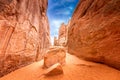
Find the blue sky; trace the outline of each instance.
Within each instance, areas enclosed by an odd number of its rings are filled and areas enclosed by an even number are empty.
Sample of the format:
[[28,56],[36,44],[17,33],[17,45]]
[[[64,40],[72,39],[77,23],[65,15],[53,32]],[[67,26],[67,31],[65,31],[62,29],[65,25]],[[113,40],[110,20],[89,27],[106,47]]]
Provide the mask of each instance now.
[[76,6],[79,0],[48,0],[48,6],[47,15],[49,20],[50,26],[50,28],[51,38],[55,37],[53,36],[58,36],[58,31],[61,24],[63,23],[67,24],[69,20],[70,20]]

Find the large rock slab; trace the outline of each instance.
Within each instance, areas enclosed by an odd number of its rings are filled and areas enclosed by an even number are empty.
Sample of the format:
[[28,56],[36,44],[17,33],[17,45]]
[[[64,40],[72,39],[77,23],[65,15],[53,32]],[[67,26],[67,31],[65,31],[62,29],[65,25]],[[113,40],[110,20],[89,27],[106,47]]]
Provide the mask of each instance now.
[[1,76],[18,68],[25,65],[30,64],[30,63],[41,59],[44,55],[43,53],[47,50],[50,44],[50,39],[49,32],[50,34],[49,28],[48,19],[46,15],[47,6],[48,2],[47,0],[0,0],[0,76]]
[[78,5],[75,11],[71,20],[71,22],[68,33],[68,52],[72,54],[74,54],[85,59],[94,61],[104,63],[108,65],[112,66],[118,69],[120,69],[120,0],[80,0]]
[[58,75],[63,74],[63,70],[61,64],[59,63],[57,63],[55,64],[46,70],[45,75],[46,76],[54,76]]
[[44,67],[48,68],[57,63],[61,63],[59,64],[64,65],[65,64],[66,52],[64,48],[62,47],[57,47],[49,49],[44,57]]

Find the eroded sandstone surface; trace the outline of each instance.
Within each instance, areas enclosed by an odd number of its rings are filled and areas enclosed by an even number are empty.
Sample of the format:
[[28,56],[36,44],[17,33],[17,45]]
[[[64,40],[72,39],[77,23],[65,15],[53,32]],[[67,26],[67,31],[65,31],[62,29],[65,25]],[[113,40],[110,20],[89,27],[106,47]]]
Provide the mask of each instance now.
[[40,60],[43,56],[44,55],[43,52],[49,47],[50,43],[49,28],[48,19],[46,15],[47,6],[48,2],[47,0],[0,0],[0,76],[1,76],[10,72],[20,67],[28,64],[34,61]]
[[59,29],[58,42],[59,45],[64,46],[66,44],[67,34],[67,24],[66,26],[63,22],[63,25],[62,23]]
[[59,46],[58,39],[57,37],[54,37],[54,46]]
[[63,70],[61,64],[59,63],[57,63],[55,64],[46,70],[45,75],[46,76],[54,76],[58,75],[63,74]]
[[68,33],[68,51],[69,53],[77,55],[79,57],[83,57],[88,60],[90,60],[107,64],[116,68],[120,69],[120,0],[80,0],[78,5],[72,17],[71,22]]
[[47,68],[48,68],[57,63],[60,63],[61,65],[65,65],[66,61],[65,58],[66,60],[66,51],[64,47],[51,47],[46,53],[44,57],[44,67]]
[[56,38],[55,37],[54,44],[55,42],[58,46],[62,46],[66,47],[67,46],[68,34],[68,29],[70,26],[70,24],[71,20],[67,23],[69,24],[66,24],[62,23],[59,29],[58,39]]

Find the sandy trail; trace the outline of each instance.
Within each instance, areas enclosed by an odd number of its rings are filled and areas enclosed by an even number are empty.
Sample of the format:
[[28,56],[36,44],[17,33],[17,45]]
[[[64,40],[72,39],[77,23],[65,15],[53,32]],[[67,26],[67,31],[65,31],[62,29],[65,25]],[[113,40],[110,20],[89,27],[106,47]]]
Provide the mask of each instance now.
[[45,69],[42,69],[42,67],[43,61],[33,63],[33,64],[27,66],[17,70],[1,78],[0,79],[1,80],[120,80],[120,71],[117,70],[109,67],[108,66],[96,63],[94,63],[86,61],[79,59],[76,57],[72,55],[68,54],[67,53],[66,64],[63,68],[64,72],[64,74],[62,75],[55,76],[49,77],[41,75],[44,74]]

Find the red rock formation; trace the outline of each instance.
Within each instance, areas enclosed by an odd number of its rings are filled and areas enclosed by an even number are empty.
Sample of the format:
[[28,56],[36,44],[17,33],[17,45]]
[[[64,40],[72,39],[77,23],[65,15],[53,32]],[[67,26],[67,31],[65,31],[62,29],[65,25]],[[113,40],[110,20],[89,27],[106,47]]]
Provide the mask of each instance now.
[[57,63],[55,64],[46,70],[45,75],[46,76],[54,76],[58,75],[63,74],[63,70],[61,64],[59,63]]
[[72,18],[68,33],[68,52],[72,54],[74,54],[80,57],[84,57],[86,59],[90,60],[107,64],[116,68],[120,69],[120,0],[80,0],[80,1],[72,17]]
[[49,29],[48,20],[46,15],[47,5],[47,0],[0,0],[0,76],[1,76],[19,67],[30,63],[36,60],[37,60],[41,59],[44,54],[43,53],[49,46],[50,45],[49,36]]
[[54,37],[54,46],[59,46],[58,40],[57,37]]
[[49,49],[44,57],[44,67],[47,68],[48,68],[57,63],[61,63],[59,64],[64,65],[65,63],[66,54],[66,50],[62,47],[53,47]]
[[67,33],[67,27],[65,26],[68,26],[63,23],[60,27],[59,31],[58,42],[59,45],[64,46],[66,43],[67,34],[66,36]]

